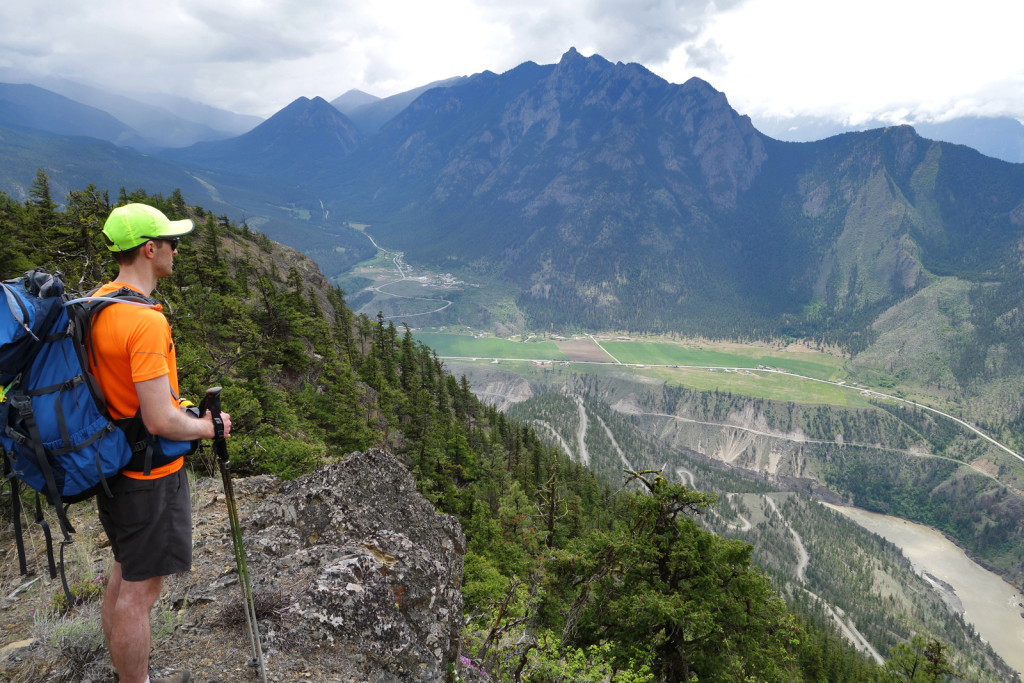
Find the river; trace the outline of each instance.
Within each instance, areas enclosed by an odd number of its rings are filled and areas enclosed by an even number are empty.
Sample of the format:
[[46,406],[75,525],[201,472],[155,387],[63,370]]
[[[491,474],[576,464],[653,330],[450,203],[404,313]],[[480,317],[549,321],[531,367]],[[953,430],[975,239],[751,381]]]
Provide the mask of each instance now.
[[[973,625],[978,634],[1016,671],[1024,673],[1024,600],[1020,592],[998,575],[983,568],[968,557],[965,552],[935,529],[898,518],[870,512],[859,508],[825,504],[830,508],[844,515],[864,528],[885,538],[900,548],[918,573],[944,594],[948,604],[961,606],[964,619]],[[948,585],[943,587],[938,581]]]

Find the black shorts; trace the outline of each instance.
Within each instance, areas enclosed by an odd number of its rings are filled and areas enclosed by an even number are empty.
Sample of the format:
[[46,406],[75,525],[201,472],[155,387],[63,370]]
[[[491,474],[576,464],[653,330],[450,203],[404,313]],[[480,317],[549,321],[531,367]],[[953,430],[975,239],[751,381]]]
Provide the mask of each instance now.
[[140,581],[154,577],[189,571],[191,567],[192,545],[191,510],[187,471],[182,467],[178,472],[158,479],[138,480],[123,476],[117,477],[109,482],[113,498],[108,498],[103,490],[96,496],[100,521],[111,543],[115,560],[120,563],[123,580]]

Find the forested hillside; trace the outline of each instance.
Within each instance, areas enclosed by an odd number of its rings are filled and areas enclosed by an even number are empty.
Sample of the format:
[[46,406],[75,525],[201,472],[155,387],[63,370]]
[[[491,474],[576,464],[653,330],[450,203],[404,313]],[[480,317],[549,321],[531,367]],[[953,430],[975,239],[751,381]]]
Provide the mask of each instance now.
[[[248,229],[189,205],[177,191],[168,197],[122,192],[115,201],[146,201],[175,217],[191,216],[198,228],[180,245],[174,275],[161,282],[158,292],[174,325],[183,394],[197,396],[209,385],[223,385],[225,407],[233,416],[232,467],[237,474],[272,473],[290,478],[376,444],[403,455],[422,492],[442,510],[459,516],[468,540],[464,586],[467,623],[462,646],[469,658],[502,680],[603,680],[630,681],[735,680],[902,680],[907,662],[947,668],[947,646],[923,647],[923,641],[895,646],[886,672],[853,651],[838,636],[789,612],[765,575],[751,564],[751,545],[705,532],[694,520],[712,507],[714,498],[648,472],[635,474],[630,492],[545,445],[531,428],[477,402],[465,380],[448,375],[432,351],[384,320],[353,316],[340,290],[329,288],[307,259]],[[0,261],[5,279],[34,265],[62,271],[71,289],[85,290],[109,277],[113,267],[97,236],[112,203],[107,193],[91,186],[56,202],[40,173],[24,205],[0,194]]]
[[[873,656],[886,656],[894,645],[924,631],[954,645],[958,669],[967,681],[981,676],[996,657],[977,641],[960,607],[949,607],[893,546],[814,501],[856,501],[856,505],[919,519],[926,510],[932,513],[926,520],[950,533],[984,561],[1019,572],[1019,501],[1012,493],[964,467],[958,473],[955,461],[912,456],[893,448],[807,444],[828,437],[840,423],[850,440],[876,438],[887,430],[892,441],[901,428],[894,419],[888,426],[868,411],[849,411],[833,407],[765,402],[714,392],[699,392],[671,386],[645,388],[621,379],[563,376],[546,387],[541,380],[531,383],[532,397],[508,408],[506,413],[535,426],[542,438],[580,457],[583,452],[594,470],[657,469],[670,479],[718,495],[717,504],[699,520],[704,527],[754,545],[753,558],[797,611],[824,624],[840,624],[850,641]],[[623,393],[634,398],[638,409],[661,393],[663,401],[645,415],[640,409],[623,412]],[[742,413],[763,437],[738,426]],[[783,428],[789,428],[800,442],[785,443]],[[685,427],[675,430],[673,414],[685,421]],[[496,373],[490,368],[471,377]],[[607,403],[617,398],[618,411]],[[893,500],[902,504],[893,512]]]

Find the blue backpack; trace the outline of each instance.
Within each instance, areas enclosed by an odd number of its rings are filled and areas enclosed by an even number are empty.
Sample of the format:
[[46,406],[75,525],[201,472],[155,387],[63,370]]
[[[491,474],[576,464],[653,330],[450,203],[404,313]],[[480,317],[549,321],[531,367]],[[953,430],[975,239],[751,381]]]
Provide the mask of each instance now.
[[143,471],[191,451],[189,442],[170,442],[148,436],[139,416],[115,422],[110,417],[103,394],[89,369],[87,345],[92,316],[113,302],[152,306],[157,302],[125,289],[108,296],[74,298],[66,294],[61,274],[32,270],[23,278],[0,282],[0,443],[4,456],[4,473],[11,482],[15,530],[21,573],[27,573],[20,521],[21,503],[19,481],[36,491],[36,517],[46,537],[50,577],[56,578],[50,531],[42,515],[41,496],[56,508],[61,532],[61,578],[70,601],[70,594],[63,572],[63,551],[74,530],[67,517],[67,505],[84,500],[100,493],[111,496],[107,481],[134,462],[141,466],[131,468]]

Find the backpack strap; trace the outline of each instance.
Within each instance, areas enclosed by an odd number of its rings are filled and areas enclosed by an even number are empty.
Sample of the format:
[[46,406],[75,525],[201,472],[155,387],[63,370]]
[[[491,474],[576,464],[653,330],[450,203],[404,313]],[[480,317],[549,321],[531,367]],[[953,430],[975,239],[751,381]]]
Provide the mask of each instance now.
[[[72,607],[80,602],[72,595],[66,576],[64,554],[65,547],[74,542],[63,526],[67,519],[67,511],[69,506],[62,506],[59,501],[55,506],[59,520],[63,520],[62,527],[64,538],[60,543],[59,564],[55,563],[52,536],[48,524],[43,516],[40,493],[36,492],[36,521],[43,530],[46,542],[48,569],[51,580],[56,578],[59,571],[62,587],[66,597],[68,607]],[[69,526],[71,533],[75,530]]]
[[[80,343],[79,348],[83,349],[83,355],[80,359],[83,368],[95,367],[99,363],[91,340],[92,334],[92,323],[94,316],[111,304],[117,303],[133,305],[148,308],[158,309],[162,305],[155,299],[144,296],[138,292],[128,287],[122,287],[118,290],[103,296],[96,296],[97,289],[90,292],[85,296],[69,300],[64,305],[69,308],[69,314],[72,310],[72,306],[84,309],[84,314],[71,316],[74,321],[74,328],[72,332]],[[105,401],[99,391],[99,398],[105,410]]]
[[[95,316],[109,305],[116,304],[125,304],[158,309],[163,305],[155,299],[147,297],[128,287],[122,287],[117,291],[101,296],[96,295],[97,289],[90,292],[85,296],[69,301],[67,305],[77,305],[83,307],[83,314],[74,316],[75,328],[73,332],[84,357],[80,359],[84,369],[98,366],[98,360],[92,340],[92,323]],[[116,420],[115,424],[125,433],[134,455],[125,469],[141,472],[148,477],[151,473],[154,455],[162,456],[162,452],[155,453],[154,440],[146,429],[142,420],[140,408],[134,416]],[[101,388],[91,372],[86,372],[85,376],[94,398],[103,411],[107,413],[106,400]],[[173,398],[178,399],[172,389],[171,394]]]
[[[18,412],[22,423],[29,433],[38,463],[39,468],[44,477],[46,484],[46,497],[54,506],[57,511],[59,526],[66,542],[72,542],[70,535],[74,530],[67,517],[66,511],[61,504],[61,496],[46,452],[42,444],[42,440],[31,404],[27,395],[19,394],[8,399],[11,403],[11,408]],[[51,547],[48,526],[46,530],[48,547]],[[41,520],[41,509],[37,514],[37,521]],[[51,578],[55,578],[55,572],[51,572]],[[37,495],[37,508],[39,501]]]
[[[36,496],[36,515],[35,520],[40,526],[43,531],[45,537],[47,552],[48,567],[50,578],[53,579],[57,577],[57,571],[54,558],[52,536],[48,523],[46,521],[42,511],[41,496],[37,491]],[[56,505],[57,509],[60,511],[60,506]],[[58,517],[61,516],[59,511]]]
[[148,477],[151,472],[154,450],[151,436],[146,428],[141,416],[141,407],[133,417],[117,420],[116,424],[125,434],[133,454],[131,459],[125,468],[132,471],[141,472]]
[[11,455],[5,449],[4,458],[4,477],[10,482],[11,490],[11,502],[12,518],[20,571],[22,577],[28,573],[21,521],[22,511],[22,506],[20,486],[18,478],[14,476],[13,469],[10,459]]

